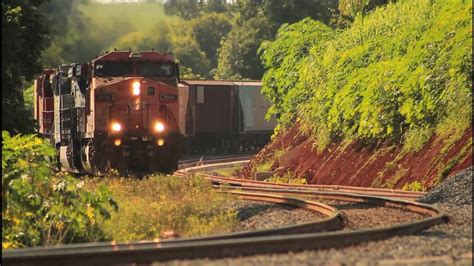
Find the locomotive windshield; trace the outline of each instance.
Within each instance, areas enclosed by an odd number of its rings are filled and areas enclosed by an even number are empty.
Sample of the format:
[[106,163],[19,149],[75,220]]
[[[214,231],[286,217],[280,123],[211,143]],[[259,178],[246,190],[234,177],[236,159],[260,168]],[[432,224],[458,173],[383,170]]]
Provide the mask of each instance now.
[[95,62],[95,76],[100,77],[107,77],[130,76],[157,77],[175,77],[175,65],[167,63],[143,62],[136,62],[136,76],[134,73],[133,62]]
[[95,65],[95,76],[100,77],[106,77],[127,76],[133,76],[133,63],[131,62],[96,62]]
[[147,77],[151,76],[158,77],[173,77],[175,74],[175,66],[171,64],[167,63],[163,63],[141,62],[137,62],[137,75],[139,76],[143,76]]

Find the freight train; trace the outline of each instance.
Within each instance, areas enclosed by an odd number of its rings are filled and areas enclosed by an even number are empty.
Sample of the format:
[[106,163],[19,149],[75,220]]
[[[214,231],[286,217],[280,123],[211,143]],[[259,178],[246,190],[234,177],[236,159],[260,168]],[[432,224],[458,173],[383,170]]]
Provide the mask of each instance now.
[[272,133],[276,122],[263,119],[270,104],[260,94],[260,82],[215,81],[203,80],[180,80],[178,63],[172,56],[154,51],[133,52],[129,51],[114,51],[104,53],[88,63],[62,65],[55,69],[44,70],[42,75],[35,80],[34,91],[34,116],[38,123],[38,132],[41,136],[50,140],[57,150],[58,169],[74,173],[100,175],[113,168],[123,173],[131,171],[148,172],[159,171],[169,173],[177,169],[179,156],[186,153],[225,152],[238,152],[249,148],[257,149],[265,145]]

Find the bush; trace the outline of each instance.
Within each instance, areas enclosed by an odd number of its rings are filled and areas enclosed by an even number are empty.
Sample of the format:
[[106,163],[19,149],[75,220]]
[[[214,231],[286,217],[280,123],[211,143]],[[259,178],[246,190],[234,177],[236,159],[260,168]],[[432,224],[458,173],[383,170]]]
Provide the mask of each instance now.
[[[270,112],[278,111],[278,116],[301,119],[302,126],[316,141],[319,151],[335,140],[361,140],[365,142],[376,142],[380,140],[390,140],[396,142],[408,141],[407,148],[417,149],[433,134],[460,136],[471,125],[472,73],[472,3],[455,0],[447,1],[414,0],[391,3],[374,11],[365,17],[358,15],[350,28],[341,32],[322,31],[318,34],[309,34],[311,39],[304,42],[299,32],[313,32],[319,27],[316,23],[301,22],[282,29],[279,36],[273,43],[262,46],[266,53],[261,55],[263,62],[269,62],[271,77],[264,77],[265,93],[271,100],[277,96],[284,99],[275,103]],[[304,56],[296,56],[294,52],[283,54],[278,50],[267,48],[282,46],[286,43],[295,43],[290,46]],[[293,119],[281,119],[285,126],[293,125]],[[288,107],[280,108],[280,102],[287,103]],[[287,76],[297,70],[294,78]],[[285,82],[291,85],[285,92]],[[286,67],[288,72],[281,71]]]
[[82,187],[83,183],[66,174],[53,174],[50,168],[51,161],[55,153],[54,149],[43,140],[32,135],[22,135],[10,136],[5,130],[2,134],[2,169],[2,248],[12,248],[45,245],[53,245],[73,242],[94,241],[104,238],[97,219],[106,219],[111,216],[105,205],[116,206],[108,191],[101,185],[94,193],[88,192]]

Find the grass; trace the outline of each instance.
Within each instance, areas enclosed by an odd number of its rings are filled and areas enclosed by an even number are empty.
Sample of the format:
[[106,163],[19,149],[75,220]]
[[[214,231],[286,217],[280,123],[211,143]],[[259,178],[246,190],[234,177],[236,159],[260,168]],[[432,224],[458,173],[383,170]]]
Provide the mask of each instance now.
[[171,176],[151,176],[140,180],[132,178],[97,178],[86,181],[86,187],[92,191],[101,183],[108,187],[119,206],[118,212],[113,212],[110,219],[105,221],[99,221],[105,233],[107,239],[118,241],[134,241],[158,238],[164,231],[174,231],[179,237],[187,237],[207,235],[230,231],[237,222],[236,212],[228,207],[232,197],[226,194],[220,194],[212,190],[211,185],[201,177],[193,177],[185,179]]
[[253,171],[256,172],[264,172],[271,171],[272,166],[274,163],[274,162],[279,160],[281,156],[285,154],[288,150],[286,149],[276,149],[271,156],[271,158],[269,158],[264,161],[260,162],[257,164],[253,166]]
[[404,168],[400,165],[399,164],[396,172],[390,179],[386,180],[384,185],[382,187],[386,188],[393,189],[397,183],[408,171],[408,169]]
[[293,184],[297,184],[301,185],[303,184],[307,184],[307,179],[305,178],[297,178],[293,172],[288,172],[281,176],[275,176],[275,175],[265,180],[265,181],[277,183]]
[[257,172],[263,172],[270,171],[273,164],[273,161],[271,160],[267,160],[269,161],[265,161],[256,165],[255,164],[254,171]]
[[405,183],[403,187],[402,186],[402,190],[407,191],[426,191],[426,189],[421,183],[417,181],[414,181],[410,183]]
[[223,168],[215,170],[216,173],[223,176],[230,177],[235,176],[235,173],[241,169],[242,169],[242,166],[232,166],[234,167]]

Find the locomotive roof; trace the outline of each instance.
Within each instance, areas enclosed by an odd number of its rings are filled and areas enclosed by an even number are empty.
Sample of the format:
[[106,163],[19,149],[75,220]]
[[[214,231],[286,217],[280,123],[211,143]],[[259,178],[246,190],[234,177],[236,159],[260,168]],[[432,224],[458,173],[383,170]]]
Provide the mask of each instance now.
[[[142,51],[138,52],[122,51],[113,51],[101,55],[95,58],[92,62],[99,61],[128,61],[131,59],[135,59],[145,61],[168,62],[175,62],[171,56],[155,51]],[[139,57],[133,56],[135,55],[139,55]]]

